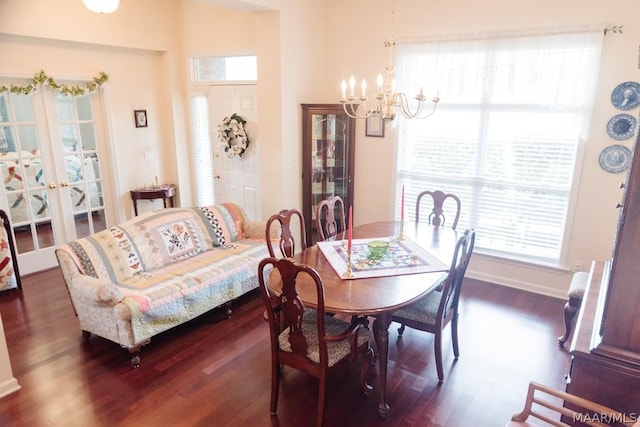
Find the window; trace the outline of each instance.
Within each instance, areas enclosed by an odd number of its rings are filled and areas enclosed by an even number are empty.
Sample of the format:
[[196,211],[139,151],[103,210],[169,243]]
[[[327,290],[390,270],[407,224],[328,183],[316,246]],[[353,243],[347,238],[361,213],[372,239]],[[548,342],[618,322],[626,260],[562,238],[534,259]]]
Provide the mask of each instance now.
[[191,98],[191,104],[192,126],[194,153],[194,174],[196,182],[196,202],[198,206],[206,206],[213,205],[215,201],[214,188],[213,155],[213,148],[211,144],[209,115],[207,99],[205,95],[193,95]]
[[253,81],[257,80],[257,57],[253,55],[245,56],[207,57],[192,59],[193,80],[198,82],[207,81]]
[[[602,35],[601,31],[567,34],[486,38],[482,39],[401,44],[397,46],[396,76],[399,91],[411,94],[420,83],[433,92],[438,89],[442,101],[435,115],[426,120],[401,120],[398,125],[398,188],[404,183],[407,200],[414,200],[418,193],[426,189],[439,189],[457,194],[461,198],[463,207],[458,228],[474,227],[477,233],[476,251],[546,265],[560,265],[578,150],[587,133],[598,73]],[[414,206],[406,205],[408,217],[412,218]]]

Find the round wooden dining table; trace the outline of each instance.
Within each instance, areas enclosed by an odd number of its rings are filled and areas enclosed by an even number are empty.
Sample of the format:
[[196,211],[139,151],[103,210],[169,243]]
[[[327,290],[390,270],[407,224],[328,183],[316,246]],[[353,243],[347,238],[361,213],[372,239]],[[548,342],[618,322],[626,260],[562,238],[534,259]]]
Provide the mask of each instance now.
[[[345,278],[337,273],[318,245],[313,245],[292,257],[298,262],[313,267],[322,278],[325,294],[325,311],[331,313],[374,317],[373,329],[379,364],[379,382],[378,386],[379,400],[379,415],[383,418],[388,417],[390,410],[386,396],[387,371],[389,348],[389,328],[392,313],[400,308],[411,304],[419,300],[442,284],[448,275],[445,269],[424,273],[387,275],[382,277],[354,278]],[[404,238],[413,242],[436,258],[448,269],[452,258],[458,236],[457,232],[451,228],[437,227],[422,223],[403,223],[391,221],[364,224],[353,228],[352,239],[363,239],[393,237],[399,237],[401,230]],[[313,308],[316,303],[315,287],[301,283],[298,287],[299,296],[305,304]],[[277,295],[280,290],[280,277],[269,277],[269,288]],[[339,233],[335,240],[345,240],[347,233]]]

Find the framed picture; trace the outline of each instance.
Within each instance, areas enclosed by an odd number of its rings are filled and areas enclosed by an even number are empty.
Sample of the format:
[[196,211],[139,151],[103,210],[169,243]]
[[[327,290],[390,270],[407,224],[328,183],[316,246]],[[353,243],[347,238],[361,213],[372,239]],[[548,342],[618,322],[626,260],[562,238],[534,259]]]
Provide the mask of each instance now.
[[146,110],[134,110],[134,120],[136,128],[145,127],[149,126],[148,125],[147,118],[147,114]]
[[365,135],[373,137],[384,137],[385,129],[385,124],[380,114],[374,114],[366,118],[366,128]]

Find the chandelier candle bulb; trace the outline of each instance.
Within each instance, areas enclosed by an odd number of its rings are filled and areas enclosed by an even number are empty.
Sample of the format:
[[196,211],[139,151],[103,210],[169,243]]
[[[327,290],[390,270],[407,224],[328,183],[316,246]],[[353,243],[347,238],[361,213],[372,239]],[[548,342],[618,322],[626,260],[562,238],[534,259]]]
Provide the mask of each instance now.
[[346,100],[346,91],[347,85],[345,80],[342,80],[341,87],[342,96],[342,100]]
[[350,89],[350,97],[354,97],[355,83],[355,77],[352,75],[350,79],[349,85]]
[[362,98],[366,98],[366,91],[367,85],[365,80],[363,79],[361,83],[362,97]]

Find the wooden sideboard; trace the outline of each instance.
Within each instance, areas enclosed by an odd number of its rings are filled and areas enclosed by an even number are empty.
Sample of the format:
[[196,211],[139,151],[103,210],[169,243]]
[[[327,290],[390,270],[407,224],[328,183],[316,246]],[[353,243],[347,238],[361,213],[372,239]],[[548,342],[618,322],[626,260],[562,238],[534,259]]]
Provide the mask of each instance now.
[[620,211],[612,257],[609,261],[593,262],[590,273],[590,280],[584,296],[571,347],[572,360],[567,382],[567,391],[621,411],[634,416],[640,413],[640,150],[635,150],[626,183],[622,186],[625,192],[622,203],[618,207]]

